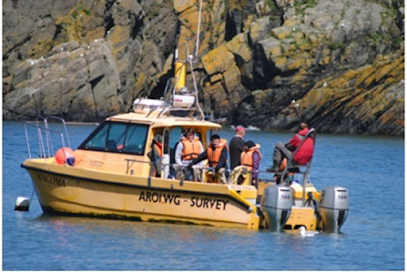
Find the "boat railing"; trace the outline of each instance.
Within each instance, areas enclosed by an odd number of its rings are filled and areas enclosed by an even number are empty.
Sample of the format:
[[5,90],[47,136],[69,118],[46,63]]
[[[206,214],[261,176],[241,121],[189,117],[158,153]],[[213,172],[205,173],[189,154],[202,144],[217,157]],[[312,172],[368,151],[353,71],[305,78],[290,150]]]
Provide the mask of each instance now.
[[126,162],[126,174],[133,175],[134,175],[134,171],[131,169],[130,169],[132,165],[132,163],[142,163],[149,164],[151,167],[154,163],[150,161],[141,160],[137,159],[129,159],[127,158],[123,160],[127,161]]
[[[172,112],[178,111],[178,112],[182,111],[187,113],[186,115],[190,118],[192,119],[195,115],[195,111],[196,112],[199,110],[195,107],[185,107],[187,108],[179,107],[175,107],[171,105],[162,110],[158,115],[157,118],[158,118],[167,113]],[[196,117],[200,120],[201,120],[205,117],[200,116]]]
[[62,123],[64,130],[65,133],[64,134],[67,140],[68,146],[70,149],[71,147],[71,142],[70,144],[69,134],[67,128],[66,123],[64,119],[56,116],[48,116],[46,119],[46,125],[48,129],[48,120],[52,119],[55,120],[60,121]]
[[[38,116],[35,121],[25,121],[24,125],[26,140],[27,149],[29,157],[29,159],[32,159],[32,149],[35,145],[38,149],[38,156],[45,159],[51,157],[55,155],[55,148],[54,143],[58,138],[58,142],[62,145],[57,147],[70,147],[70,142],[67,130],[65,121],[61,118],[54,116],[50,116],[46,118],[42,116]],[[53,119],[61,122],[63,126],[63,133],[59,130],[54,129],[50,129],[49,124],[49,119]],[[35,133],[35,136],[31,135]],[[65,145],[66,141],[68,145]]]
[[148,116],[153,112],[157,110],[161,110],[167,107],[168,105],[167,101],[161,100],[157,100],[145,98],[137,98],[133,103],[133,110],[136,112],[141,112],[146,113],[147,117]]
[[[147,118],[154,113],[156,114],[156,118],[159,118],[164,115],[173,112],[185,112],[185,115],[191,118],[196,117],[201,120],[205,118],[201,113],[201,112],[194,104],[194,102],[188,103],[179,103],[179,106],[177,103],[164,101],[165,100],[156,100],[145,98],[139,98],[134,101],[132,105],[135,112],[141,113],[145,113]],[[184,95],[177,95],[176,99],[191,99],[195,100],[194,96],[190,94],[186,94]],[[199,115],[196,114],[199,113]]]
[[[220,177],[222,184],[237,184],[237,179],[238,175],[242,174],[246,175],[255,172],[260,173],[264,171],[256,170],[250,170],[245,167],[242,167],[243,172],[239,170],[237,175],[233,178],[231,174],[236,170],[232,170],[223,168],[219,169]],[[183,174],[183,170],[187,167],[174,163],[161,163],[162,169],[168,169],[164,171],[166,178],[170,178],[180,180],[184,180],[185,176]],[[214,168],[205,166],[194,165],[192,168],[194,176],[194,180],[200,182],[204,181],[203,175],[214,172]],[[125,173],[129,175],[134,175],[134,171],[131,167],[133,163],[137,163],[148,164],[152,167],[157,164],[153,162],[140,159],[132,159],[126,158],[126,169]],[[170,170],[172,167],[173,171]]]

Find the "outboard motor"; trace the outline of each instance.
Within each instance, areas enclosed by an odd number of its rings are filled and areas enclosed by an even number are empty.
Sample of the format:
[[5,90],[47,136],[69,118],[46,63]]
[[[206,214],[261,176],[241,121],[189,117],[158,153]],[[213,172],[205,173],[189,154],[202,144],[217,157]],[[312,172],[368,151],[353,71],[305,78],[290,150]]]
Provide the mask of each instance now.
[[337,233],[346,220],[349,210],[349,197],[347,188],[336,186],[329,186],[321,191],[319,208],[321,217],[322,217],[323,229],[325,231],[333,233]]
[[264,189],[264,191],[261,202],[261,207],[265,217],[266,223],[266,228],[275,231],[281,231],[289,218],[291,213],[291,209],[293,202],[292,195],[290,187],[284,186],[269,186]]

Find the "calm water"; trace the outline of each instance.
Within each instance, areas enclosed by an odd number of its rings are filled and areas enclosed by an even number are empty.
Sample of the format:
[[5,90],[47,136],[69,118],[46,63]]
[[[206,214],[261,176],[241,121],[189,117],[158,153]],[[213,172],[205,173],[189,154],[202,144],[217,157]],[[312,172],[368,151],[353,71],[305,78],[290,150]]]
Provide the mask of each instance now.
[[[23,123],[3,122],[3,270],[401,270],[405,270],[404,171],[404,140],[400,138],[318,135],[311,177],[318,190],[330,185],[340,185],[348,188],[350,193],[350,212],[341,234],[332,235],[324,234],[303,238],[296,234],[191,226],[52,216],[43,215],[35,194],[29,212],[13,211],[17,196],[30,197],[33,189],[28,174],[19,166],[27,156]],[[270,166],[272,149],[275,142],[288,140],[292,135],[249,131],[245,137],[260,144],[263,155],[261,171]],[[76,148],[94,127],[85,126],[69,126],[72,146]],[[233,134],[233,130],[224,130],[219,133],[229,141]],[[263,173],[262,178],[272,178]]]

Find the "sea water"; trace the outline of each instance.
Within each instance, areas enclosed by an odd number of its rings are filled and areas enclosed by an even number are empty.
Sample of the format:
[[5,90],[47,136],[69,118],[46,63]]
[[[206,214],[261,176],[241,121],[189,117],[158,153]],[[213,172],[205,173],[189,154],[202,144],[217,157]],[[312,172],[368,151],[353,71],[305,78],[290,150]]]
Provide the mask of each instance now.
[[[31,197],[33,189],[29,176],[20,165],[28,156],[25,139],[23,122],[3,122],[3,175],[2,266],[3,270],[405,270],[405,232],[404,139],[392,137],[317,135],[315,153],[310,178],[318,190],[331,185],[338,185],[348,188],[350,200],[349,215],[339,234],[319,234],[312,237],[303,237],[296,233],[274,233],[263,230],[259,231],[159,223],[151,223],[62,216],[44,215],[34,193],[29,212],[13,211],[17,196]],[[245,138],[260,144],[263,157],[261,164],[261,178],[272,178],[264,170],[271,165],[273,147],[276,141],[289,141],[292,133],[269,133],[258,131],[248,131]],[[71,146],[75,149],[94,128],[94,126],[69,126]],[[232,129],[224,129],[218,133],[229,141],[234,134]]]

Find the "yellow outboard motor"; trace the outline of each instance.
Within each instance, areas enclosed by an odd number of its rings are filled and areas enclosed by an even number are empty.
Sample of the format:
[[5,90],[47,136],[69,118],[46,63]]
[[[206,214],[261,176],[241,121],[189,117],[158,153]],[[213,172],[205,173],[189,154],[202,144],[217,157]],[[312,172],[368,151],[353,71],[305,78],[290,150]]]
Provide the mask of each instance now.
[[264,191],[261,202],[261,208],[263,212],[265,219],[266,224],[266,228],[272,231],[282,231],[286,222],[289,218],[291,213],[291,209],[293,204],[293,200],[291,191],[290,187],[286,186],[267,186]]
[[337,233],[346,220],[349,210],[349,196],[347,188],[336,186],[329,186],[321,191],[320,198],[319,208],[320,214],[322,218],[323,227],[323,231],[334,233]]

